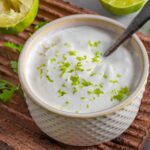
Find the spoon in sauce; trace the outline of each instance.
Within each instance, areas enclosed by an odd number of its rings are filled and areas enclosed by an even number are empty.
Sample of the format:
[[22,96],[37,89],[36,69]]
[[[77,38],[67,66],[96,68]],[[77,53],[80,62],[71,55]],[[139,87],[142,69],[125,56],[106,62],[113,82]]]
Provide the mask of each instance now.
[[150,18],[150,0],[148,0],[148,1],[145,5],[143,9],[141,11],[133,20],[127,28],[123,33],[113,45],[105,52],[103,56],[106,57],[108,56],[116,50],[117,50],[118,47],[133,34],[145,24]]

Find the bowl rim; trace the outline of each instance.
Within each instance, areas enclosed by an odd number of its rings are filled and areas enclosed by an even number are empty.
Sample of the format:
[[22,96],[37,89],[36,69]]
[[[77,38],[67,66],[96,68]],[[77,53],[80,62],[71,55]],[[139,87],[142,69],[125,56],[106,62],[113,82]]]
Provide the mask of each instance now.
[[122,102],[115,106],[105,110],[101,111],[86,113],[76,113],[68,112],[57,109],[52,106],[48,105],[38,97],[34,94],[30,90],[24,75],[25,70],[26,69],[22,67],[25,62],[24,60],[26,51],[33,40],[35,40],[37,36],[50,26],[54,26],[56,24],[66,20],[73,19],[79,19],[83,18],[83,19],[87,18],[87,19],[91,18],[92,19],[97,19],[106,22],[110,23],[124,30],[125,30],[125,27],[123,25],[116,21],[112,19],[105,17],[97,15],[85,14],[80,14],[78,15],[72,15],[58,19],[55,20],[49,23],[41,28],[37,31],[29,38],[25,44],[23,49],[19,57],[18,71],[19,77],[20,82],[23,90],[27,96],[37,104],[48,111],[62,116],[74,118],[90,118],[104,116],[114,113],[119,110],[124,108],[132,103],[140,92],[141,92],[141,90],[145,85],[147,80],[149,69],[149,63],[148,58],[145,47],[144,46],[140,40],[135,34],[132,36],[135,40],[140,48],[141,51],[143,56],[144,64],[144,70],[142,75],[141,80],[138,85],[135,91],[128,97]]

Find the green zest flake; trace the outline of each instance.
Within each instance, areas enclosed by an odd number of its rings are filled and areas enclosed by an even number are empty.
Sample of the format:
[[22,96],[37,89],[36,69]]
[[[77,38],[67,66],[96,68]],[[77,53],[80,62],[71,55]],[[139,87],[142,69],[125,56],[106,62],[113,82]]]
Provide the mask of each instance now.
[[55,53],[55,56],[58,57],[59,56],[59,52],[58,49]]
[[85,100],[85,97],[80,97],[81,100]]
[[77,62],[77,64],[75,66],[75,70],[83,72],[81,71],[85,71],[84,70],[82,67],[82,63],[81,62]]
[[66,86],[66,84],[64,82],[61,86],[65,88]]
[[95,55],[92,59],[92,62],[99,63],[100,61],[101,52],[97,51],[96,50]]
[[64,61],[65,60],[67,60],[67,55],[65,53],[63,56]]
[[76,87],[73,87],[73,94],[77,93],[78,91]]
[[95,89],[94,89],[93,93],[98,96],[99,96],[104,93],[103,92],[101,89],[97,88]]
[[95,54],[96,57],[100,57],[102,55],[100,51],[96,51]]
[[0,101],[3,102],[7,102],[12,98],[14,94],[19,88],[20,87],[16,86],[9,82],[5,80],[0,80]]
[[105,86],[103,84],[99,84],[99,87],[102,88]]
[[93,69],[90,68],[85,71],[91,71]]
[[65,104],[68,105],[69,103],[69,101],[65,101]]
[[43,74],[43,69],[41,69],[39,70],[40,78],[42,78]]
[[68,93],[64,91],[63,92],[60,88],[57,92],[61,98],[63,96]]
[[46,66],[46,64],[41,64],[41,65],[36,68],[39,69],[40,69]]
[[116,77],[119,78],[123,76],[121,74],[117,74]]
[[38,23],[34,28],[36,30],[40,29],[41,27],[48,23],[48,21],[42,21]]
[[72,85],[79,85],[80,83],[80,79],[78,75],[72,76],[71,74],[70,79],[72,81]]
[[84,79],[82,79],[82,83],[81,83],[83,87],[89,86],[93,84],[92,83],[87,81]]
[[88,41],[88,45],[93,48],[98,47],[100,43],[100,41],[94,41],[96,42]]
[[75,70],[76,69],[72,69],[67,72],[71,73],[75,71]]
[[75,58],[79,61],[81,61],[85,59],[81,56],[79,56]]
[[23,47],[23,45],[19,45],[12,42],[6,41],[8,42],[4,42],[4,46],[10,48],[14,50],[16,50],[16,52],[20,53]]
[[39,72],[41,79],[43,75],[43,68],[47,65],[45,64],[41,64],[41,65],[37,67],[37,69]]
[[71,65],[69,62],[60,62],[61,65],[59,67],[61,74],[60,72],[60,77],[62,77],[67,71]]
[[89,96],[90,95],[94,93],[93,92],[90,88],[87,92]]
[[113,97],[112,95],[111,100],[113,100],[122,101],[127,95],[128,97],[129,92],[129,88],[126,86],[124,87],[122,87],[118,90],[114,90],[112,91]]
[[53,81],[49,75],[46,75],[47,80],[52,83]]
[[99,63],[100,62],[99,57],[95,56],[92,58],[92,62]]
[[10,63],[11,67],[13,70],[13,71],[17,73],[18,71],[18,62],[16,61],[11,61]]
[[54,58],[51,59],[51,62],[55,62],[56,60],[55,56]]
[[87,59],[87,58],[86,54],[85,56],[79,56],[75,58],[79,61],[82,61]]
[[87,103],[86,108],[88,109],[90,107]]
[[91,100],[89,101],[93,101],[97,98],[93,97],[89,99]]
[[108,79],[108,75],[106,74],[104,74],[103,77],[104,79]]
[[96,73],[94,72],[90,74],[91,77],[96,75]]
[[109,82],[114,83],[114,84],[119,82],[117,81],[119,80],[109,80]]
[[70,56],[75,56],[76,55],[76,51],[74,50],[70,50],[69,53]]

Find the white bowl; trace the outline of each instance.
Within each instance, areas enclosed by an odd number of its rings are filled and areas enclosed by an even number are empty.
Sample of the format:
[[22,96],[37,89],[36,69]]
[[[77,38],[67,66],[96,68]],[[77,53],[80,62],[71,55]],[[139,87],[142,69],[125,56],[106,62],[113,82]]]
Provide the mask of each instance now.
[[20,80],[26,99],[27,104],[32,117],[41,130],[51,137],[58,141],[71,145],[86,146],[94,145],[111,140],[115,138],[124,132],[131,124],[136,116],[137,112],[138,112],[147,79],[149,67],[148,59],[146,51],[143,45],[137,36],[135,35],[129,40],[127,44],[129,44],[133,47],[134,51],[133,52],[134,58],[137,63],[139,67],[136,68],[139,79],[138,83],[136,83],[131,95],[125,100],[116,106],[102,111],[92,113],[74,114],[76,113],[65,112],[61,110],[58,110],[47,104],[41,99],[35,95],[34,95],[27,82],[25,74],[26,68],[26,62],[28,58],[30,51],[35,48],[36,43],[42,40],[41,39],[45,38],[47,34],[51,34],[56,31],[75,26],[86,25],[96,26],[97,27],[112,31],[116,34],[120,34],[125,30],[123,26],[117,22],[112,20],[105,17],[98,16],[94,15],[73,15],[56,20],[46,25],[32,35],[30,39],[26,43],[22,52],[19,59],[19,76]]

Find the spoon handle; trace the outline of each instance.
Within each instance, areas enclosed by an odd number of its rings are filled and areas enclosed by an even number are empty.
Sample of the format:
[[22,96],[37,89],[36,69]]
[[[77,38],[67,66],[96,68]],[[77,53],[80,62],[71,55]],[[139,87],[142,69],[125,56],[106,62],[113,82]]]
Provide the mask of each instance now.
[[118,39],[104,54],[105,57],[110,55],[113,52],[127,39],[140,28],[150,19],[150,0],[148,0],[148,1],[144,7],[141,11],[133,20],[130,24],[125,31]]

